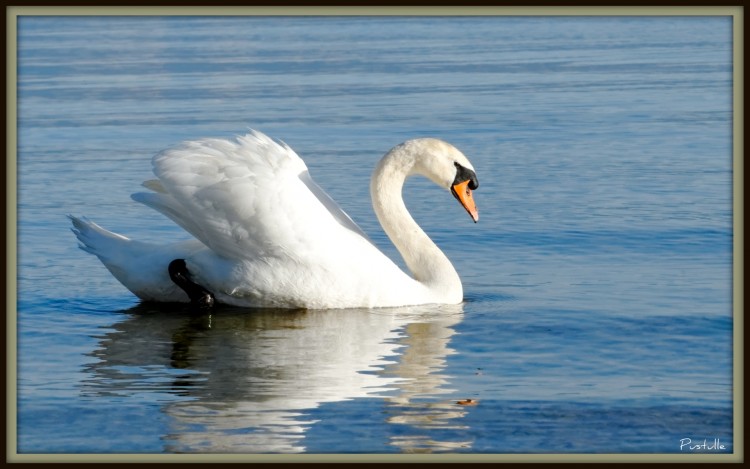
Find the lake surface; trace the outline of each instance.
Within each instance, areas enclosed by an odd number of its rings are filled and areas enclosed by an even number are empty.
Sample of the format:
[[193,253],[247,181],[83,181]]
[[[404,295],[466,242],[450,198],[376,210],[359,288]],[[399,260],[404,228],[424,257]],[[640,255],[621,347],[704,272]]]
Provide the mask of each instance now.
[[[25,17],[18,21],[17,453],[481,453],[733,453],[732,176],[732,22],[726,17]],[[389,256],[404,264],[380,229],[369,202],[369,177],[380,155],[407,138],[433,135],[453,143],[469,157],[478,172],[480,222],[475,225],[452,197],[424,179],[409,180],[403,194],[415,218],[452,260],[463,280],[466,300],[462,305],[362,310],[303,311],[222,309],[195,315],[178,306],[140,304],[94,257],[78,249],[65,214],[82,215],[118,233],[144,241],[188,239],[188,235],[168,219],[129,198],[151,174],[150,157],[185,139],[241,135],[252,127],[287,142],[306,162],[312,175]],[[723,449],[684,447],[688,437],[694,445],[719,438]]]

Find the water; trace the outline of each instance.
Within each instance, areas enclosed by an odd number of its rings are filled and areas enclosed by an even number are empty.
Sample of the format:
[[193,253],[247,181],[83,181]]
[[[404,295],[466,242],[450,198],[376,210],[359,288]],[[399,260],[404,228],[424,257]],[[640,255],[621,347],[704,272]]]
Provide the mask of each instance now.
[[[18,254],[17,453],[685,453],[679,442],[720,439],[724,453],[733,453],[732,334],[732,102],[731,19],[726,17],[460,17],[456,18],[238,17],[21,17],[18,24]],[[425,180],[409,180],[403,193],[415,218],[451,258],[463,280],[466,300],[461,306],[337,311],[220,310],[200,316],[174,307],[140,304],[91,256],[77,249],[66,214],[84,215],[114,231],[140,240],[185,239],[187,235],[165,218],[128,198],[150,174],[150,156],[187,138],[236,136],[251,126],[289,143],[306,161],[313,176],[391,257],[400,259],[381,231],[370,206],[367,180],[379,156],[406,138],[437,135],[464,150],[478,171],[480,221],[475,226],[453,198]]]

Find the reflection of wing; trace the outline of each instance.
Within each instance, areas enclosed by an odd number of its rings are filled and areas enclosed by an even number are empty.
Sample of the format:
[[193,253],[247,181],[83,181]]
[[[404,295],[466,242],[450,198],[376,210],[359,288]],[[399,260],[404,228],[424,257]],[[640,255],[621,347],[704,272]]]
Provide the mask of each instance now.
[[360,243],[374,249],[362,231],[338,205],[312,180],[304,163],[291,148],[256,131],[234,141],[211,139],[189,142],[156,155],[153,160],[154,171],[160,181],[148,181],[145,185],[156,192],[134,194],[133,198],[159,211],[173,220],[218,254],[231,259],[245,259],[269,256],[293,256],[301,259],[315,251],[319,255],[328,248],[341,250],[354,242],[361,251]]

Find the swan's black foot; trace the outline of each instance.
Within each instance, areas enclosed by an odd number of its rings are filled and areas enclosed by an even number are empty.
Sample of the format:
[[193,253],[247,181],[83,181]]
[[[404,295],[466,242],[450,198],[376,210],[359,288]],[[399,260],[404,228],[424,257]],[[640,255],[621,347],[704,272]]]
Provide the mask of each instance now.
[[186,292],[190,300],[192,307],[203,310],[212,308],[215,303],[215,298],[212,293],[200,285],[192,281],[184,259],[175,259],[168,265],[168,270],[171,280],[184,291]]

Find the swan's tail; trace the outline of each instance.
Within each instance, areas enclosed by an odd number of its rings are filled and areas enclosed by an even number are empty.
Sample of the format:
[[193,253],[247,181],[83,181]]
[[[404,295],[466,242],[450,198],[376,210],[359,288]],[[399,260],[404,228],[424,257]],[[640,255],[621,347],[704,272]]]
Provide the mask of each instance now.
[[68,215],[72,222],[73,226],[71,229],[78,239],[80,248],[85,251],[95,255],[100,258],[105,265],[109,262],[113,261],[112,254],[121,251],[123,246],[131,242],[129,238],[109,231],[105,229],[93,222],[85,218],[79,218],[72,215]]
[[87,219],[68,215],[73,225],[72,230],[78,240],[81,249],[97,256],[118,281],[141,299],[160,301],[184,301],[188,298],[170,279],[167,270],[170,261],[176,258],[185,256],[189,251],[188,246],[179,244],[163,246],[135,241],[107,230]]

